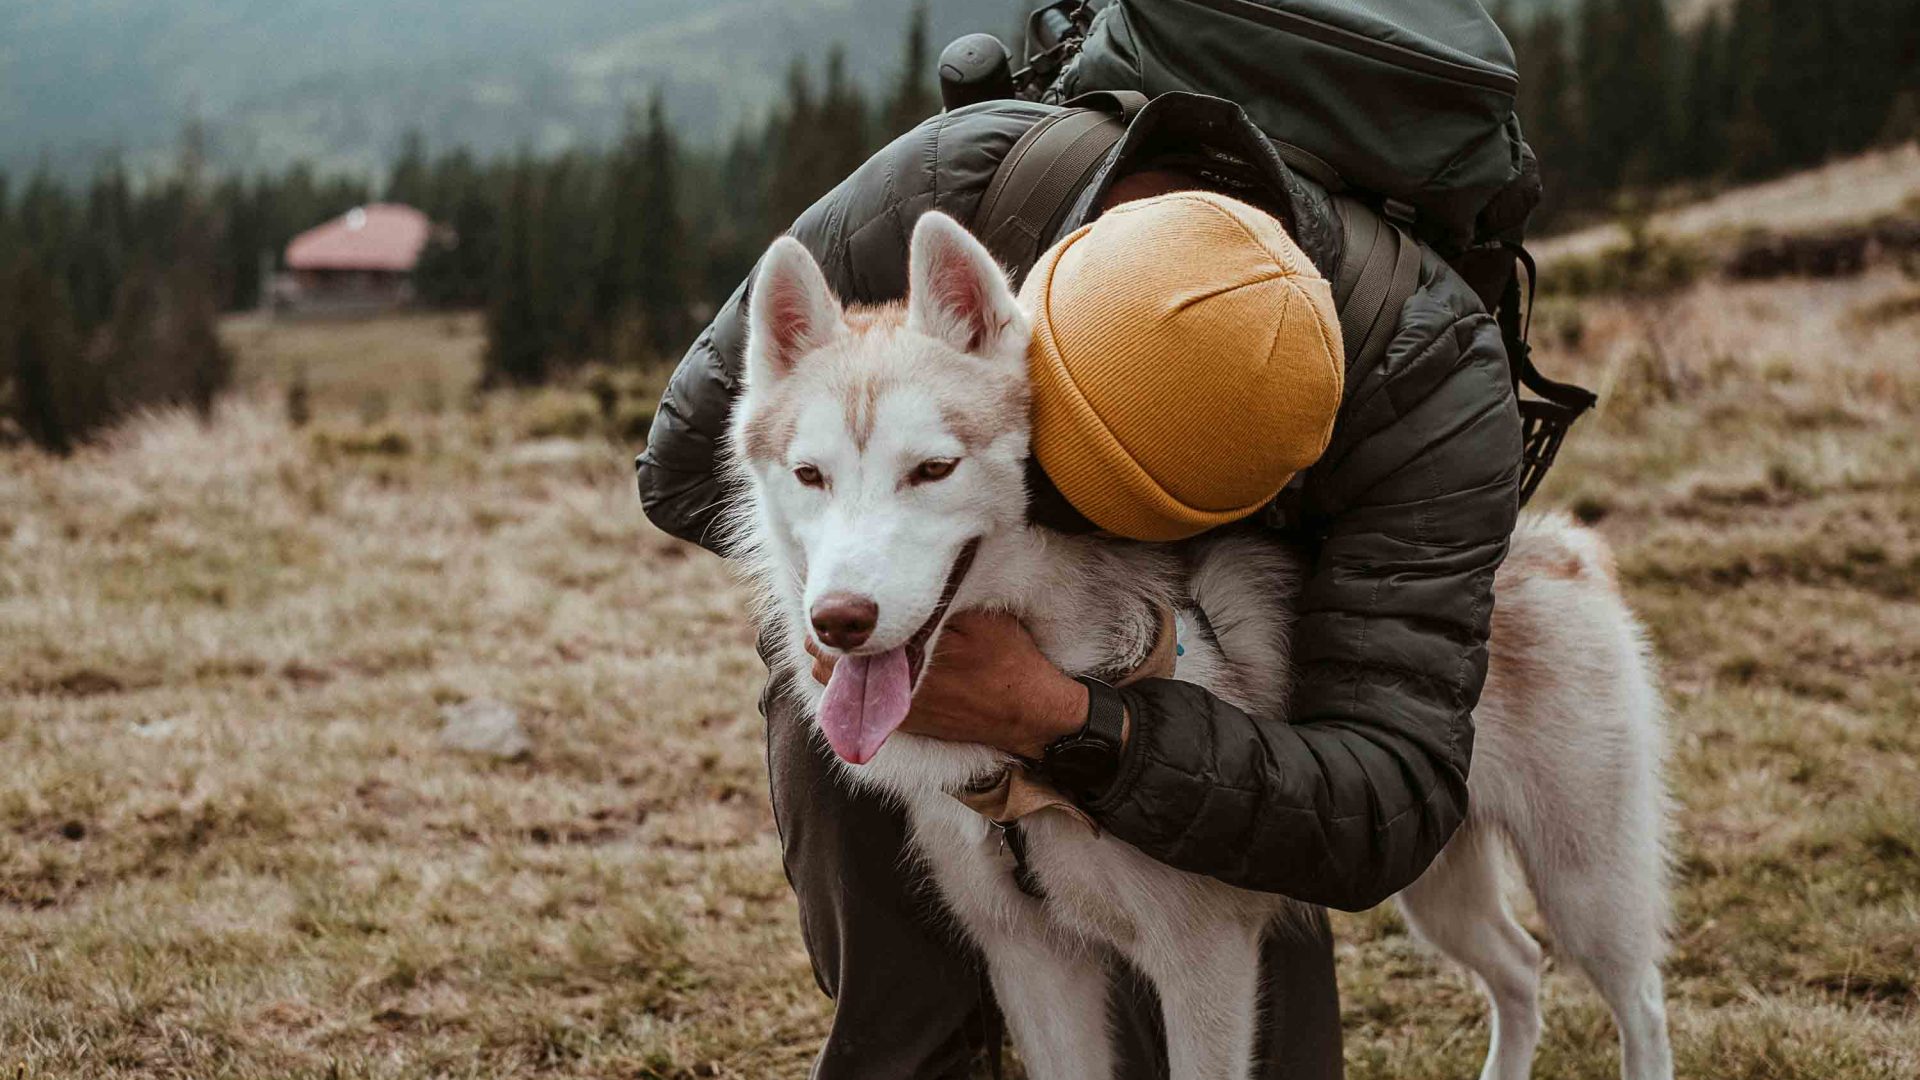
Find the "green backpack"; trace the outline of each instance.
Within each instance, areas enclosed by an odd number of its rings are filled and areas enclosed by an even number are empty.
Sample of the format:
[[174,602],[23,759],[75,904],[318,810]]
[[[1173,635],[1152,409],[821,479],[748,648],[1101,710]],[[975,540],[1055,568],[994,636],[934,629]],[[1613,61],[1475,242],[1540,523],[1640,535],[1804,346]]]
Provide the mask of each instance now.
[[1167,92],[1188,91],[1234,100],[1265,133],[1289,166],[1333,192],[1349,242],[1334,285],[1351,358],[1383,348],[1416,281],[1418,240],[1430,246],[1458,270],[1500,322],[1518,392],[1526,439],[1521,501],[1536,490],[1572,423],[1596,402],[1592,392],[1545,378],[1532,363],[1526,332],[1535,268],[1523,245],[1528,217],[1541,199],[1539,169],[1514,113],[1519,80],[1510,43],[1476,0],[1062,0],[1032,15],[1025,68],[1011,77],[1021,96],[1077,106],[1030,133],[996,178],[974,227],[985,238],[1040,234],[1065,211],[1064,198],[1111,148],[1142,101]]

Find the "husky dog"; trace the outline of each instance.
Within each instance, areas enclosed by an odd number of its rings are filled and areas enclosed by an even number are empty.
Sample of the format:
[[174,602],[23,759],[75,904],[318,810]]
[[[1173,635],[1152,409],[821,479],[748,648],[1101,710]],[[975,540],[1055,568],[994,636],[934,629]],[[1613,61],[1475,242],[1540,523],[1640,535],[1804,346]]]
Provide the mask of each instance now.
[[[1041,811],[1021,821],[1034,890],[1020,888],[1000,830],[956,799],[1016,765],[1003,751],[897,733],[949,614],[961,609],[1016,612],[1050,660],[1074,675],[1126,671],[1155,648],[1167,609],[1213,632],[1185,634],[1176,673],[1257,716],[1285,716],[1291,603],[1301,574],[1298,556],[1252,529],[1168,547],[1062,535],[1027,525],[1028,319],[992,257],[960,225],[936,212],[922,216],[912,239],[909,300],[886,308],[844,309],[803,245],[784,237],[765,255],[752,289],[745,383],[729,436],[740,497],[734,536],[783,651],[776,660],[840,760],[842,777],[905,805],[913,842],[951,914],[982,952],[1019,1053],[1035,1080],[1112,1076],[1107,1007],[1112,957],[1121,955],[1157,986],[1175,1080],[1238,1080],[1252,1069],[1262,934],[1288,932],[1296,904],[1173,869],[1063,811]],[[1659,966],[1666,923],[1661,708],[1641,631],[1620,597],[1604,542],[1560,517],[1525,519],[1499,576],[1488,679],[1479,707],[1468,820],[1427,873],[1397,898],[1412,928],[1479,976],[1494,1010],[1486,1080],[1526,1078],[1538,1040],[1540,948],[1509,912],[1501,892],[1506,851],[1515,853],[1557,946],[1597,984],[1618,1021],[1629,1080],[1664,1080],[1672,1074]],[[807,634],[838,662],[824,690],[808,678]]]

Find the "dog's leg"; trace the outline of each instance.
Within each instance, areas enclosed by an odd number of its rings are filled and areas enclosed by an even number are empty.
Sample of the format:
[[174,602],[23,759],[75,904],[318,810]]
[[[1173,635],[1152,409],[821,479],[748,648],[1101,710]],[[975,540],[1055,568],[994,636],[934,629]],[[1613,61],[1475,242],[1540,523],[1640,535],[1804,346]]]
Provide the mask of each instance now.
[[909,803],[916,846],[924,855],[949,911],[981,950],[1001,1013],[1031,1080],[1111,1080],[1115,1065],[1107,1008],[1111,978],[1101,950],[1061,931],[1050,919],[1042,903],[1020,891],[1013,880],[1000,838],[982,819],[950,797],[942,795]]
[[1664,868],[1660,852],[1658,803],[1651,798],[1618,804],[1622,820],[1585,853],[1520,837],[1516,846],[1556,947],[1593,981],[1613,1013],[1620,1031],[1624,1080],[1670,1080],[1674,1073],[1659,961],[1664,946],[1665,910]]
[[1502,896],[1497,838],[1483,834],[1470,825],[1462,829],[1424,875],[1398,896],[1399,906],[1416,933],[1446,955],[1465,966],[1477,976],[1492,1006],[1490,1050],[1480,1080],[1527,1080],[1541,1032],[1539,985],[1540,947],[1513,917]]
[[1130,959],[1154,984],[1161,999],[1166,1031],[1170,1080],[1243,1080],[1250,1075],[1260,996],[1260,926],[1218,922],[1209,926],[1194,918],[1170,918],[1163,927],[1142,927],[1142,937],[1130,951]]
[[1111,1080],[1115,1065],[1107,1011],[1110,975],[1093,950],[1051,939],[1047,935],[1002,927],[976,934],[987,962],[996,999],[1029,1077],[1033,1080]]
[[1664,998],[1664,981],[1657,964],[1649,958],[1595,959],[1581,959],[1581,965],[1596,982],[1619,1023],[1623,1056],[1622,1073],[1625,1080],[1672,1080],[1674,1070]]
[[[1660,778],[1659,702],[1648,678],[1637,665],[1625,659],[1614,667],[1612,686],[1594,680],[1603,693],[1587,692],[1584,715],[1569,701],[1556,711],[1584,722],[1560,725],[1561,735],[1546,745],[1506,738],[1529,790],[1525,796],[1496,784],[1474,794],[1485,812],[1497,815],[1513,844],[1556,948],[1593,981],[1615,1016],[1621,1038],[1623,1076],[1629,1080],[1671,1080],[1673,1067],[1660,969],[1668,918],[1665,843],[1668,809]],[[1552,731],[1549,712],[1529,718],[1534,731]],[[1571,670],[1571,661],[1551,665]]]

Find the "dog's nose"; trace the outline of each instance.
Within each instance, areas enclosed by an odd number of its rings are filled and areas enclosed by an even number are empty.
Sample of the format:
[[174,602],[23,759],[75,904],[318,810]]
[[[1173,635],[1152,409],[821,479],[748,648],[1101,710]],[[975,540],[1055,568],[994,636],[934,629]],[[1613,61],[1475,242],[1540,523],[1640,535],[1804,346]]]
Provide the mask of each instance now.
[[823,643],[834,648],[845,650],[856,648],[866,642],[875,627],[878,615],[877,604],[870,598],[847,593],[833,593],[820,598],[811,608],[811,622],[816,633]]

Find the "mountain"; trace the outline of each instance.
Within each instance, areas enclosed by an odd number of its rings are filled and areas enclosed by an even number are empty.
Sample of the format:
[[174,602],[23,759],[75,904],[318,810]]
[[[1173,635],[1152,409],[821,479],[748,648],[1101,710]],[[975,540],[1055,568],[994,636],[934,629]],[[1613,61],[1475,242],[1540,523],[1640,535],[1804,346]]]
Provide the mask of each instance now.
[[[118,152],[138,163],[170,149],[189,116],[204,121],[215,161],[228,165],[275,166],[299,159],[375,170],[390,157],[406,130],[418,128],[434,146],[465,144],[490,153],[527,146],[539,152],[610,138],[630,106],[660,86],[675,120],[696,138],[716,138],[761,110],[779,93],[795,56],[820,64],[834,44],[846,46],[849,73],[873,87],[897,76],[912,3],[899,0],[461,0],[71,0],[0,3],[0,167],[22,170],[43,159],[62,170],[85,167],[105,154]],[[939,0],[928,5],[934,47],[974,29],[1009,35],[1024,7],[1019,0]]]
[[[115,152],[138,166],[169,155],[187,118],[203,120],[216,164],[268,168],[298,160],[378,172],[410,129],[421,130],[432,146],[468,145],[490,154],[526,147],[542,152],[606,140],[618,131],[627,109],[659,86],[678,125],[696,139],[716,139],[760,112],[782,92],[790,62],[804,56],[817,72],[833,45],[845,46],[849,73],[872,88],[897,77],[911,0],[359,0],[0,0],[0,169],[27,170],[44,160],[62,172],[80,171]],[[933,49],[961,34],[985,29],[1012,41],[1028,0],[928,0]],[[1514,18],[1579,0],[1505,0]],[[1676,0],[1695,6],[1721,0]]]

